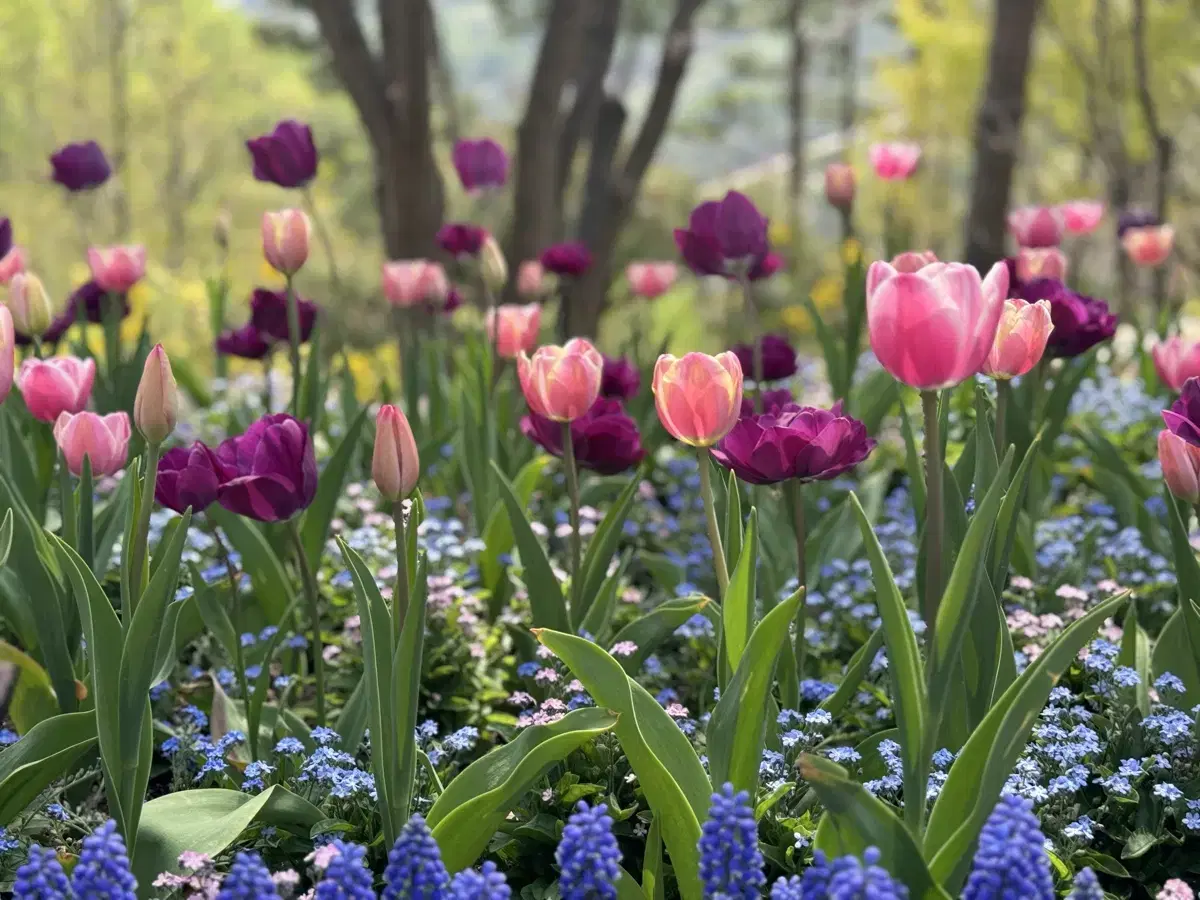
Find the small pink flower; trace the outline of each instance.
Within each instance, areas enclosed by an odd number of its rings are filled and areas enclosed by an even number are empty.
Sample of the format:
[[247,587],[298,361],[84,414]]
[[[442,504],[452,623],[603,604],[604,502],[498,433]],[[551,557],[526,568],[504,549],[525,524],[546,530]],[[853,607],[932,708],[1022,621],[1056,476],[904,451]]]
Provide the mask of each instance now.
[[629,657],[634,655],[638,651],[638,646],[635,642],[626,640],[616,643],[611,650],[612,655],[618,657]]
[[95,361],[90,358],[83,360],[73,357],[56,357],[46,360],[27,359],[22,364],[17,376],[17,383],[29,411],[35,418],[45,422],[55,422],[63,412],[76,413],[84,409],[90,397],[95,376]]
[[1141,267],[1155,267],[1164,263],[1171,254],[1174,238],[1174,228],[1169,225],[1136,227],[1127,229],[1121,239],[1125,251],[1132,262]]
[[125,293],[131,288],[144,276],[146,268],[146,250],[141,244],[103,248],[88,248],[88,260],[93,280],[105,291],[118,294]]
[[90,458],[92,472],[96,475],[114,475],[123,468],[127,460],[131,425],[128,414],[120,412],[103,416],[85,411],[72,414],[67,412],[61,413],[54,425],[54,437],[66,460],[69,471],[78,477],[81,473],[84,457]]
[[885,181],[900,181],[909,179],[916,169],[921,157],[922,151],[920,145],[910,142],[876,143],[869,148],[869,160],[877,176]]
[[[536,346],[540,329],[541,309],[539,304],[534,303],[526,305],[502,305],[487,313],[486,326],[489,340],[494,341],[499,355],[504,358],[515,358],[519,353],[532,351]],[[499,324],[499,334],[496,334],[497,320]]]
[[1022,282],[1042,278],[1049,278],[1061,281],[1065,281],[1068,262],[1065,254],[1058,247],[1039,248],[1021,247],[1017,253],[1016,262],[1017,276]]
[[1049,301],[1040,300],[1033,304],[1021,299],[1006,299],[993,346],[980,371],[997,379],[1008,379],[1028,373],[1042,357],[1053,326]]
[[181,867],[190,871],[198,871],[212,865],[213,861],[209,855],[199,852],[190,850],[186,850],[181,853],[178,858],[178,862]]
[[1192,889],[1182,879],[1174,878],[1165,882],[1163,888],[1157,895],[1156,900],[1195,900],[1195,895]]
[[1097,228],[1103,217],[1106,205],[1100,201],[1076,200],[1063,203],[1058,207],[1065,229],[1068,234],[1079,235],[1089,234]]
[[340,851],[332,842],[316,849],[305,857],[305,861],[311,863],[313,867],[319,871],[324,871],[333,860],[340,855]]
[[636,262],[628,265],[626,271],[627,280],[634,295],[646,299],[654,299],[665,293],[676,280],[678,268],[674,262]]
[[1178,393],[1189,378],[1200,375],[1200,342],[1187,343],[1179,335],[1157,344],[1152,349],[1152,357],[1156,371],[1161,381],[1174,392]]
[[441,304],[449,293],[449,283],[444,269],[440,264],[424,259],[385,262],[382,267],[382,280],[384,295],[393,306],[407,308],[425,302]]
[[8,284],[14,276],[25,271],[26,265],[26,258],[24,248],[14,245],[0,260],[0,285]]
[[1064,230],[1061,211],[1058,207],[1028,206],[1012,210],[1008,215],[1008,227],[1020,247],[1040,248],[1055,247],[1061,243]]

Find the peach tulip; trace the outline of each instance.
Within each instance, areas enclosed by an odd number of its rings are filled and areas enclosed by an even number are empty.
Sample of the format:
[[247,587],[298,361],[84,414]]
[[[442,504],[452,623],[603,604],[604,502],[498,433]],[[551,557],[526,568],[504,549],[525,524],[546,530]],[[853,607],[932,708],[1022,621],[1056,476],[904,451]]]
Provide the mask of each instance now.
[[1121,239],[1125,251],[1132,262],[1141,267],[1155,267],[1164,263],[1171,254],[1174,238],[1174,228],[1169,225],[1152,226],[1128,228]]
[[63,412],[76,413],[84,409],[90,397],[95,376],[95,361],[90,358],[83,360],[73,357],[56,357],[45,360],[28,359],[23,362],[17,375],[17,385],[30,412],[35,418],[45,422],[55,422]]
[[102,290],[118,294],[125,293],[131,288],[144,276],[146,268],[146,252],[144,247],[139,245],[129,245],[104,248],[88,248],[88,260],[92,278]]
[[84,456],[90,459],[93,474],[110,476],[115,474],[123,468],[127,460],[129,439],[131,433],[129,416],[124,411],[103,416],[89,411],[74,413],[63,412],[58,416],[53,429],[55,439],[66,460],[69,472],[77,476],[81,475]]
[[981,369],[983,373],[998,379],[1009,379],[1029,372],[1043,356],[1050,333],[1053,328],[1050,303],[1044,299],[1033,303],[1020,299],[1006,299],[993,345]]
[[1189,378],[1200,375],[1200,342],[1187,343],[1178,335],[1157,344],[1152,348],[1152,356],[1155,368],[1161,381],[1173,391],[1178,393]]
[[911,274],[917,272],[928,265],[938,262],[936,254],[931,251],[907,251],[897,255],[891,262],[891,266],[898,272]]
[[918,144],[906,142],[876,143],[869,148],[869,159],[877,177],[887,181],[907,180],[914,172],[921,158],[922,150]]
[[150,444],[162,443],[174,430],[178,419],[178,390],[169,359],[162,345],[157,343],[147,357],[142,375],[137,388],[134,405],[134,420],[138,429]]
[[1057,247],[1036,248],[1030,247],[1020,247],[1016,259],[1017,277],[1022,281],[1029,281],[1040,278],[1050,278],[1065,282],[1068,262],[1064,253]]
[[1007,219],[1009,229],[1020,247],[1040,248],[1055,247],[1062,242],[1064,228],[1061,213],[1057,207],[1035,206],[1028,206],[1015,209],[1010,212]]
[[1104,203],[1099,201],[1077,200],[1061,204],[1058,208],[1066,232],[1075,235],[1082,235],[1091,233],[1097,228],[1103,217],[1105,209]]
[[[516,358],[519,352],[532,352],[536,346],[540,328],[541,308],[539,304],[533,303],[526,305],[507,304],[488,311],[486,324],[489,340],[494,342],[500,356],[506,358]],[[499,330],[497,335],[496,326],[497,319],[499,323]]]
[[292,276],[302,269],[308,258],[311,234],[311,224],[309,218],[302,210],[292,208],[274,212],[264,212],[261,227],[263,254],[268,263],[278,272],[286,276]]
[[637,262],[629,264],[626,270],[627,279],[634,295],[647,299],[653,299],[662,295],[671,287],[677,276],[677,265],[672,262]]
[[570,422],[586,414],[599,395],[603,370],[603,356],[587,339],[573,338],[563,346],[549,345],[539,347],[530,359],[522,349],[517,355],[518,378],[525,398],[533,413],[558,422]]
[[847,210],[851,208],[854,200],[856,189],[856,176],[853,167],[846,163],[835,162],[827,165],[824,175],[825,196],[828,203],[836,209]]
[[7,284],[17,275],[25,271],[26,265],[25,250],[19,246],[13,246],[0,260],[0,285]]
[[983,280],[973,266],[956,263],[933,263],[914,273],[902,273],[886,262],[873,262],[867,275],[867,319],[871,346],[883,367],[901,382],[922,390],[935,390],[958,384],[978,372],[993,345],[1008,289],[1008,269],[1004,263],[997,263]]
[[420,472],[418,451],[411,427],[403,412],[393,405],[385,404],[378,411],[376,421],[376,433],[372,461],[372,477],[383,497],[393,503],[411,494],[417,483]]
[[518,268],[517,281],[518,294],[527,298],[539,298],[550,291],[550,278],[539,260],[524,260]]
[[1163,430],[1158,437],[1158,453],[1165,483],[1174,496],[1191,504],[1200,503],[1200,448],[1168,430]]
[[12,317],[7,307],[0,305],[0,405],[6,400],[11,390],[14,379],[15,351],[15,332]]
[[394,307],[409,308],[423,302],[442,304],[449,292],[449,282],[444,269],[440,264],[424,259],[385,262],[382,267],[382,283],[385,296]]
[[15,275],[9,282],[7,304],[13,318],[14,327],[26,335],[40,335],[48,329],[52,319],[52,314],[49,297],[41,280],[32,272],[22,272]]
[[736,423],[741,411],[743,388],[743,371],[735,353],[728,351],[713,356],[692,351],[679,358],[669,354],[660,355],[654,370],[652,386],[659,418],[665,429],[679,441],[697,447],[712,447],[727,435]]

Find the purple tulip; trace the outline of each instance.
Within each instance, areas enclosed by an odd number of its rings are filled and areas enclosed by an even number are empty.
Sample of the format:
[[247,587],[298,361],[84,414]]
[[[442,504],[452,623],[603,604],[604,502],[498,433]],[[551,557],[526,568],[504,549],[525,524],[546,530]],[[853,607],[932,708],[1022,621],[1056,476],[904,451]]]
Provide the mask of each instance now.
[[[777,381],[789,378],[796,374],[797,370],[796,354],[786,337],[776,334],[766,334],[760,339],[761,347],[762,377],[765,382]],[[747,344],[739,344],[732,348],[747,378],[756,379],[754,346]]]
[[[636,422],[624,412],[622,405],[618,400],[599,397],[585,415],[571,422],[572,445],[576,461],[580,466],[604,475],[614,475],[628,470],[639,464],[645,456]],[[556,457],[562,455],[562,424],[531,413],[520,420],[520,428],[525,435]]]
[[[113,297],[92,279],[78,286],[68,299],[67,308],[72,314],[73,319],[82,319],[94,324],[104,324]],[[119,294],[117,298],[121,307],[120,319],[124,319],[131,312],[127,294]]]
[[1191,377],[1185,382],[1178,398],[1169,409],[1162,412],[1162,416],[1170,432],[1190,443],[1200,447],[1200,377]]
[[755,264],[746,275],[751,282],[768,279],[783,268],[784,262],[783,257],[777,253],[769,252],[763,259]]
[[541,253],[540,262],[545,270],[560,276],[578,277],[585,273],[592,264],[592,254],[585,245],[579,242],[565,242],[548,247]]
[[605,356],[604,361],[600,391],[600,396],[620,400],[625,400],[636,396],[640,387],[641,379],[640,373],[635,365],[623,357],[615,358]]
[[758,413],[760,406],[762,412],[778,415],[786,406],[795,404],[794,398],[791,391],[786,388],[763,391],[760,400],[753,396],[743,396],[740,417],[754,416]]
[[456,258],[477,257],[488,236],[487,230],[469,223],[448,223],[440,228],[436,237],[437,242],[445,252]]
[[216,341],[216,350],[218,354],[254,360],[264,359],[270,351],[271,344],[252,323],[248,323],[240,328],[226,331],[219,335]]
[[307,125],[294,120],[288,119],[279,122],[271,133],[246,141],[253,160],[253,174],[256,180],[273,183],[284,188],[302,188],[315,177],[319,159],[311,128]]
[[718,463],[734,472],[741,480],[753,484],[773,484],[792,479],[804,481],[831,479],[851,469],[867,457],[875,445],[862,422],[842,414],[840,404],[831,410],[791,405],[777,413],[743,417],[711,453]]
[[1117,220],[1117,233],[1118,239],[1122,238],[1126,231],[1136,228],[1154,227],[1162,224],[1160,218],[1152,212],[1135,208],[1122,211]]
[[307,425],[286,414],[266,415],[253,423],[243,435],[225,440],[214,452],[219,463],[217,500],[225,509],[258,521],[273,522],[286,520],[310,505],[315,495],[318,477],[314,451]]
[[1047,345],[1047,350],[1053,357],[1068,358],[1080,355],[1096,345],[1113,337],[1118,323],[1118,316],[1112,313],[1105,301],[1076,293],[1056,279],[1036,279],[1020,285],[1020,297],[1030,302],[1045,299],[1050,302],[1053,327]]
[[676,229],[674,233],[676,243],[685,262],[696,274],[735,277],[740,273],[758,273],[758,277],[765,277],[778,269],[778,262],[765,275],[762,268],[769,254],[767,234],[768,221],[749,198],[732,190],[720,201],[708,201],[695,208],[691,214],[687,229]]
[[495,141],[489,138],[477,140],[459,140],[455,145],[452,152],[452,161],[463,187],[468,191],[503,187],[507,180],[509,161],[504,149]]
[[2,259],[10,252],[14,245],[13,230],[11,222],[8,217],[0,217],[0,259]]
[[160,461],[155,487],[155,497],[160,504],[182,514],[189,507],[196,512],[203,511],[216,501],[223,467],[211,449],[201,442],[195,442],[191,448],[175,448],[165,453]]
[[[289,341],[287,296],[285,291],[275,291],[265,288],[254,288],[251,300],[251,324],[262,336],[281,341]],[[310,339],[316,320],[318,308],[316,304],[296,295],[302,343]]]
[[456,287],[452,286],[448,292],[445,299],[441,305],[440,312],[446,315],[452,314],[456,310],[461,307],[464,302],[462,292]]
[[103,151],[95,140],[65,145],[50,156],[53,180],[73,193],[97,187],[105,183],[111,175],[112,171]]

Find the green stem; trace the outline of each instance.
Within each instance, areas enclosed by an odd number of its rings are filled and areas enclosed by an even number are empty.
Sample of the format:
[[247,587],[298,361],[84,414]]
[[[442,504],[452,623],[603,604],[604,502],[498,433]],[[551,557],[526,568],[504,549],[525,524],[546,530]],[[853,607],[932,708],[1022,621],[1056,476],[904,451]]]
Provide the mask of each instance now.
[[702,498],[704,505],[708,534],[714,559],[714,565],[721,599],[724,600],[728,588],[729,578],[728,569],[717,517],[711,479],[711,464],[709,458],[709,448],[701,447],[697,449]]
[[331,237],[326,227],[323,219],[318,213],[310,188],[304,187],[302,194],[303,198],[329,266],[330,280],[332,284],[334,295],[340,297],[342,296],[340,275],[335,256]]
[[[800,589],[806,589],[806,528],[803,491],[803,485],[795,480],[786,484],[792,500],[796,544],[798,581]],[[805,634],[807,594],[806,590],[796,610],[794,650],[797,678],[802,679],[806,652]]]
[[[235,672],[246,710],[250,709],[251,700],[241,640],[241,602],[238,576],[230,555],[218,529],[214,524],[213,535],[217,549],[226,569],[231,591],[231,617],[234,634],[234,656]],[[250,728],[247,737],[252,760],[258,760],[258,728]],[[264,660],[264,665],[269,665],[271,660]]]
[[995,447],[1000,459],[1004,456],[1006,449],[1006,427],[1007,409],[1010,401],[1011,391],[1011,385],[1007,379],[997,379],[997,391],[995,425]]
[[296,519],[288,520],[288,529],[293,545],[311,620],[313,659],[313,666],[316,696],[316,724],[323,727],[326,720],[326,705],[323,648],[320,627],[320,612],[318,588],[305,550]]
[[763,345],[760,316],[754,299],[751,281],[744,273],[739,279],[743,295],[745,309],[751,324],[753,347],[753,369],[751,376],[755,384],[756,400],[756,409],[760,412],[765,412],[763,401],[764,388],[763,379]]
[[161,445],[154,442],[148,442],[145,451],[145,473],[142,483],[142,494],[130,557],[129,580],[129,618],[123,622],[128,627],[149,577],[146,568],[147,548],[150,516],[152,512]]
[[117,375],[121,363],[120,338],[121,304],[119,296],[114,293],[107,293],[105,299],[102,314],[105,343],[106,364],[109,383],[111,388],[116,391]]
[[397,574],[392,614],[393,622],[393,650],[398,646],[411,598],[410,578],[408,570],[408,551],[407,530],[405,524],[404,501],[400,500],[393,506],[396,540]]
[[567,482],[570,505],[570,516],[571,534],[570,538],[571,558],[570,609],[573,614],[578,614],[581,602],[580,596],[582,575],[581,568],[582,553],[580,527],[580,492],[570,422],[563,422],[562,427],[562,437],[563,459]]
[[943,490],[943,470],[938,403],[938,392],[930,390],[921,393],[923,411],[926,472],[926,535],[925,586],[923,609],[930,645],[933,641],[937,615],[943,585],[942,578],[942,558],[944,515]]
[[301,363],[300,359],[301,331],[298,304],[293,285],[292,276],[287,276],[285,289],[286,297],[290,358],[292,373],[292,387],[291,410],[293,415],[299,417],[300,413],[299,406],[301,379]]

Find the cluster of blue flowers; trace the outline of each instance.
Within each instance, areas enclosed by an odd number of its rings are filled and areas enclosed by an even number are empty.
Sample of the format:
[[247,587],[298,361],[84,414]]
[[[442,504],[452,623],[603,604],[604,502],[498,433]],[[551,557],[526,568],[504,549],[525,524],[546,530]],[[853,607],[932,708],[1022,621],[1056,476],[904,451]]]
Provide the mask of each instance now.
[[109,820],[84,840],[78,861],[69,882],[55,853],[51,850],[34,845],[29,850],[26,861],[17,871],[13,888],[15,900],[63,900],[69,898],[115,900],[136,900],[137,883],[131,871],[125,845],[113,821]]

